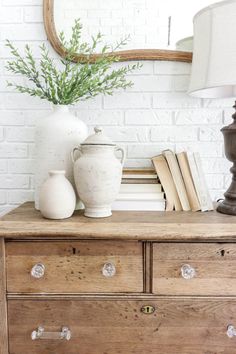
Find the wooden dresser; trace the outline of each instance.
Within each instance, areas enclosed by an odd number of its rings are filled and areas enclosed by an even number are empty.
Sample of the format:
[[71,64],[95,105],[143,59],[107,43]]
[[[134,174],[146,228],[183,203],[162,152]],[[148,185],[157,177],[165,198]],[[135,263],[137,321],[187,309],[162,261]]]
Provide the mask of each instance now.
[[43,219],[39,212],[35,211],[31,203],[27,203],[0,219],[0,354],[204,354],[236,354],[236,217],[218,214],[214,212],[204,213],[172,212],[163,213],[151,212],[115,212],[111,218],[95,220],[86,218],[80,213],[65,221],[51,221]]

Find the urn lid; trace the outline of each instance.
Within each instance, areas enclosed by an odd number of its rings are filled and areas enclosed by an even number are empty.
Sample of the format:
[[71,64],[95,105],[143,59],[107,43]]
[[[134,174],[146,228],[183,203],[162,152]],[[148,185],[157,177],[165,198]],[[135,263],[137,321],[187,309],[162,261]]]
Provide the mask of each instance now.
[[96,126],[94,129],[95,133],[95,134],[90,135],[81,145],[101,145],[113,146],[117,145],[113,143],[111,139],[104,134],[101,127]]

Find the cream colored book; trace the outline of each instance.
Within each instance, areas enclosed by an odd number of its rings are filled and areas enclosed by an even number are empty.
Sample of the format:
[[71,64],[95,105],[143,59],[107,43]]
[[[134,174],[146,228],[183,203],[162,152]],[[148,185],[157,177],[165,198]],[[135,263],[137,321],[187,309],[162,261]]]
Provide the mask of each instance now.
[[164,199],[164,193],[162,192],[158,192],[160,193],[120,193],[117,198],[117,200],[153,200],[160,200]]
[[173,178],[176,189],[183,209],[185,211],[190,211],[191,209],[188,198],[184,182],[176,156],[174,152],[170,150],[165,150],[162,152],[166,159],[171,173]]
[[202,166],[200,155],[198,152],[194,152],[196,153],[193,153],[195,161],[197,168],[200,181],[202,185],[202,188],[207,199],[208,211],[214,210],[214,208],[212,200],[210,196],[209,190],[206,182]]
[[137,194],[144,193],[160,193],[161,191],[161,184],[159,183],[155,184],[121,184],[120,191],[120,193],[139,193]]
[[181,152],[176,154],[177,158],[180,168],[183,178],[188,198],[190,206],[192,211],[197,211],[201,210],[201,207],[196,191],[193,181],[188,161],[186,152]]
[[166,160],[164,156],[162,154],[152,158],[152,162],[154,166],[161,183],[165,193],[166,199],[166,211],[170,211],[174,210],[178,211],[183,209],[182,208],[176,188],[169,168]]
[[157,179],[157,175],[154,169],[146,168],[141,169],[137,168],[124,168],[123,171],[122,179]]
[[156,173],[155,175],[150,173],[151,174],[139,174],[141,175],[137,174],[133,173],[134,174],[128,173],[124,173],[122,176],[123,179],[156,179],[157,177]]
[[165,211],[165,205],[166,203],[164,199],[162,200],[155,200],[157,201],[151,200],[122,200],[124,201],[117,200],[113,202],[112,206],[112,210],[123,210],[142,211]]
[[199,176],[197,167],[193,153],[187,152],[187,156],[189,164],[192,177],[197,195],[200,203],[201,209],[201,211],[208,211],[208,203],[207,196],[204,192],[204,190],[201,182]]

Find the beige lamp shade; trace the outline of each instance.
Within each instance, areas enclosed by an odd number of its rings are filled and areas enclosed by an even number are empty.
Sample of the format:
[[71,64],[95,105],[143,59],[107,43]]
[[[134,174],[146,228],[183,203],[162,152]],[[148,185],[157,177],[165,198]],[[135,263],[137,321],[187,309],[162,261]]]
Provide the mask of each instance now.
[[236,97],[236,0],[226,0],[206,7],[196,14],[193,20],[194,26],[194,34],[193,55],[192,70],[189,89],[188,93],[193,96],[204,98],[213,98]]

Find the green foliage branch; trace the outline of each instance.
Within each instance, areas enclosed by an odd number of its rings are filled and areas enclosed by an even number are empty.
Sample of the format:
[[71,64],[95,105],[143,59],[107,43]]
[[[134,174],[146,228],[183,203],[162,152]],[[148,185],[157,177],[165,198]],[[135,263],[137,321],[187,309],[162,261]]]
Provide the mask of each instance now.
[[[100,32],[96,36],[92,36],[92,43],[81,42],[81,36],[82,26],[78,18],[72,28],[72,34],[70,40],[66,40],[64,32],[61,32],[59,36],[65,52],[64,56],[60,61],[60,66],[55,64],[55,59],[50,57],[49,52],[45,44],[40,46],[41,56],[39,63],[34,59],[32,51],[28,44],[25,47],[25,54],[23,57],[17,48],[7,39],[6,44],[15,60],[8,61],[5,68],[11,73],[23,75],[30,83],[30,85],[20,85],[14,82],[8,82],[8,86],[19,92],[24,93],[44,99],[56,105],[72,105],[82,100],[86,100],[101,94],[112,95],[115,90],[120,89],[125,89],[134,85],[131,81],[126,79],[126,75],[142,67],[139,63],[132,65],[123,66],[117,69],[112,69],[112,64],[119,61],[119,57],[114,53],[127,44],[129,37],[120,40],[114,47],[106,44],[102,46],[101,54],[92,61],[91,59],[97,48],[102,42],[102,36]],[[83,61],[74,62],[75,54],[83,57]]]

